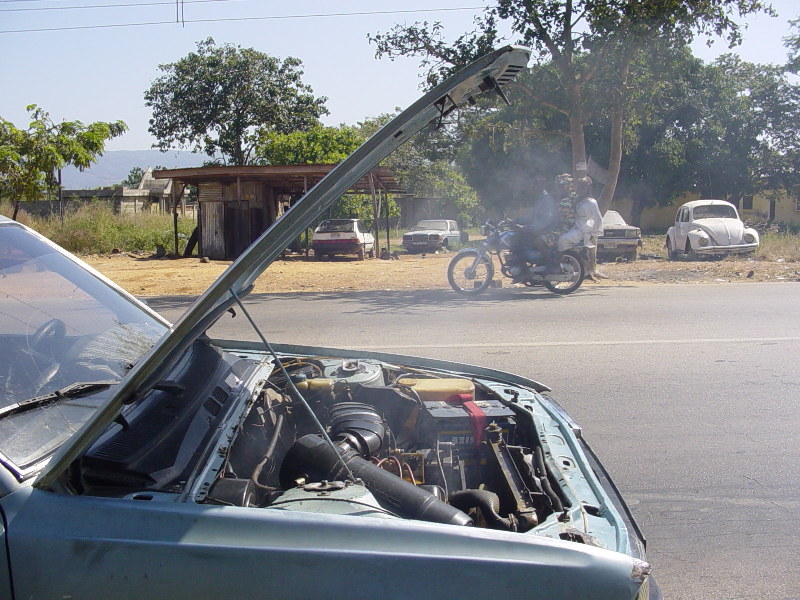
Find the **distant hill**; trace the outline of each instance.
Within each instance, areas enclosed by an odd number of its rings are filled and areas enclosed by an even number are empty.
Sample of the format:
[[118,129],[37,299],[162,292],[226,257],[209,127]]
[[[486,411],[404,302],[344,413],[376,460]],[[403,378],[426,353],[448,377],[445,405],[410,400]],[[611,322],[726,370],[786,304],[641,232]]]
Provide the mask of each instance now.
[[126,178],[133,167],[139,167],[146,170],[148,166],[160,165],[169,168],[200,167],[206,160],[210,160],[208,156],[184,151],[171,151],[164,153],[157,150],[123,151],[108,151],[89,169],[82,172],[72,167],[68,167],[62,171],[62,184],[65,189],[92,189],[103,186],[118,184]]

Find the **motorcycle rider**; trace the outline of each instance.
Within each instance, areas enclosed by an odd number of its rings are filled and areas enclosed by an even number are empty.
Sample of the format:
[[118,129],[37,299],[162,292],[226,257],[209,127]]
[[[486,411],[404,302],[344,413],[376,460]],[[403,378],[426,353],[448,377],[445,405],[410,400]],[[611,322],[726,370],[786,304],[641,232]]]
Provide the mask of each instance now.
[[582,243],[589,251],[589,260],[587,266],[588,275],[591,280],[597,277],[596,270],[596,239],[603,232],[602,221],[602,215],[595,199],[590,196],[592,181],[590,177],[586,176],[577,180],[575,184],[575,195],[577,199],[575,203],[573,226],[567,231],[559,236],[557,243],[558,252],[563,252]]
[[513,278],[514,282],[524,281],[526,277],[524,257],[527,249],[535,248],[547,258],[551,253],[551,247],[555,245],[554,240],[550,234],[559,224],[559,214],[556,201],[546,190],[546,177],[537,176],[531,181],[530,190],[533,200],[530,206],[523,210],[515,221],[518,225],[522,225],[522,229],[514,236],[512,252],[520,258],[520,264],[517,269],[519,273]]

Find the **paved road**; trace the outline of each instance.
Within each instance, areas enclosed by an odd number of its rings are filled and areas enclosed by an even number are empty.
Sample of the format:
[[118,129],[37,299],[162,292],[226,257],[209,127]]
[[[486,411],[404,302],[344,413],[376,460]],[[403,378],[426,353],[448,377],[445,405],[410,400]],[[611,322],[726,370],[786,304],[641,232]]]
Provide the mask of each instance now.
[[[271,341],[376,349],[486,365],[514,372],[545,382],[586,431],[586,436],[615,478],[649,538],[649,555],[667,597],[678,599],[795,599],[800,597],[800,467],[800,401],[800,302],[800,284],[785,283],[622,287],[586,287],[568,298],[522,290],[498,290],[468,302],[447,291],[263,296],[251,297],[246,305]],[[240,315],[215,326],[214,336],[256,338]],[[185,299],[152,299],[149,304],[174,320],[186,306]]]

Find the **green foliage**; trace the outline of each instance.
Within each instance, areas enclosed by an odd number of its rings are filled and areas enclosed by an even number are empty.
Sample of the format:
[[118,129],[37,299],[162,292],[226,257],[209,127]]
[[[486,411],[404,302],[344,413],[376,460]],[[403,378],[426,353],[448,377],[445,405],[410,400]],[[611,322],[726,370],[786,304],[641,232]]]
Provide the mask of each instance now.
[[159,66],[162,73],[144,94],[145,104],[154,110],[148,131],[158,139],[156,147],[165,151],[174,145],[203,152],[210,156],[221,154],[226,163],[239,166],[251,163],[259,132],[287,133],[298,130],[306,130],[317,124],[320,116],[328,113],[324,105],[326,98],[314,96],[311,88],[302,82],[301,60],[291,57],[281,60],[250,48],[243,48],[229,44],[217,46],[212,38],[197,43],[197,50],[176,62]]
[[[66,214],[63,222],[56,216],[45,218],[35,217],[22,211],[19,220],[73,253],[86,254],[106,254],[115,249],[132,252],[153,252],[159,244],[168,249],[174,249],[174,233],[172,216],[168,214],[159,214],[142,212],[134,214],[115,214],[108,204],[96,202],[84,206],[75,211]],[[193,219],[179,217],[179,247],[181,252],[196,224]],[[0,204],[0,214],[8,214],[14,209],[8,204]]]
[[[725,36],[731,45],[740,41],[740,26],[731,18],[770,10],[762,0],[665,0],[646,2],[634,0],[497,0],[475,21],[476,31],[462,35],[453,42],[446,41],[441,24],[417,23],[410,25],[399,25],[387,33],[372,36],[369,40],[377,45],[377,57],[417,56],[422,58],[422,66],[427,69],[426,81],[430,87],[454,70],[501,43],[497,25],[500,20],[508,24],[516,37],[515,42],[534,48],[541,62],[551,62],[554,81],[549,86],[536,82],[519,90],[539,105],[529,117],[536,118],[539,110],[546,109],[555,113],[561,134],[569,137],[572,163],[575,170],[588,161],[584,128],[606,109],[609,117],[608,183],[600,199],[601,205],[608,205],[612,199],[621,160],[624,113],[629,93],[628,80],[636,59],[653,40],[682,45],[699,33]],[[609,101],[597,103],[597,96],[587,93],[591,82],[601,76],[605,79],[601,97]]]
[[[454,159],[456,155],[456,148],[460,145],[459,132],[444,128],[436,131],[427,131],[425,135],[418,135],[392,153],[383,163],[397,176],[402,187],[412,195],[439,199],[439,212],[443,215],[453,215],[466,225],[472,223],[480,202],[474,188],[468,183]],[[366,120],[358,124],[359,130],[364,138],[368,138],[394,116],[389,114],[385,114],[378,117]]]
[[356,128],[344,126],[340,127],[325,127],[317,125],[306,131],[296,131],[284,133],[261,131],[255,151],[257,162],[274,165],[309,164],[335,164],[341,162],[361,145],[364,140]]
[[790,21],[790,25],[795,31],[785,38],[784,37],[784,42],[789,52],[788,59],[786,67],[788,71],[796,74],[800,74],[800,33],[797,32],[800,30],[800,18]]
[[79,121],[65,121],[54,123],[47,112],[35,105],[26,107],[32,117],[27,129],[19,129],[11,123],[0,118],[0,197],[15,201],[15,216],[20,202],[39,199],[44,192],[52,190],[57,186],[57,172],[67,165],[75,166],[81,171],[90,166],[102,155],[107,141],[124,133],[128,128],[122,121],[110,122],[96,122],[86,125]]
[[[138,166],[131,167],[131,169],[126,179],[121,182],[121,185],[131,188],[137,188],[142,180],[146,172],[145,170]],[[159,170],[166,169],[166,167],[160,165],[152,167],[154,171]]]

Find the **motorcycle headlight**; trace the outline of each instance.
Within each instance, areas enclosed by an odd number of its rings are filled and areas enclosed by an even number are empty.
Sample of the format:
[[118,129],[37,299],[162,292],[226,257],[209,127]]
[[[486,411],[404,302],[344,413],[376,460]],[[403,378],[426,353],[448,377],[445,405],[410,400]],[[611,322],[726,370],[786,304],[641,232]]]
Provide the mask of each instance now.
[[703,247],[708,246],[709,242],[708,238],[702,237],[701,237],[698,239],[699,245]]
[[746,232],[743,237],[745,243],[751,244],[750,243],[755,243],[755,237],[752,233],[748,232]]

